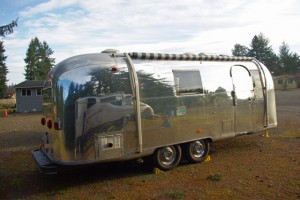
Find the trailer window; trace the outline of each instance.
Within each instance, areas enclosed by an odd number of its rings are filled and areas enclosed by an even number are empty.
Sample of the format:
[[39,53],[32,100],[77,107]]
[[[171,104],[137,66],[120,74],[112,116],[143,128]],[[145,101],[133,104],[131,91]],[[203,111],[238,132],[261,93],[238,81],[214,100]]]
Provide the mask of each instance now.
[[250,70],[251,73],[253,78],[254,84],[254,88],[255,98],[258,99],[263,99],[263,93],[262,84],[259,73],[257,70]]
[[200,71],[198,70],[173,70],[174,79],[175,83],[176,94],[179,95],[199,94],[202,94],[203,92],[202,79],[201,81]]

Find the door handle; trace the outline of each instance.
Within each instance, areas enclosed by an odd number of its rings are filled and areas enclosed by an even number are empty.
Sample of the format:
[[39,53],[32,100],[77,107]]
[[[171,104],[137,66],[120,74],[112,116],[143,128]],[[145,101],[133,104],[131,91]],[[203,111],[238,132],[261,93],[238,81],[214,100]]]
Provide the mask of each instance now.
[[233,101],[233,106],[237,106],[237,99],[236,92],[233,90],[231,93],[231,94]]

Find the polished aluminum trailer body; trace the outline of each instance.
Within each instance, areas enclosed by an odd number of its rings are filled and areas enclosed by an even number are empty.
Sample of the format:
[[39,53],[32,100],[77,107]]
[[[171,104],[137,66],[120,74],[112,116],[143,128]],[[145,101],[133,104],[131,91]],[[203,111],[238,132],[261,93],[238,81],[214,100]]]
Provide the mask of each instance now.
[[81,55],[66,59],[49,72],[44,89],[44,116],[42,120],[47,130],[41,150],[32,151],[34,157],[43,172],[48,173],[54,173],[59,166],[69,166],[136,159],[153,154],[158,148],[174,145],[179,145],[199,140],[215,141],[240,135],[254,133],[276,127],[277,123],[275,101],[275,92],[271,75],[267,68],[254,58],[242,57],[214,56],[183,54],[118,53],[113,51],[105,51],[101,53]]

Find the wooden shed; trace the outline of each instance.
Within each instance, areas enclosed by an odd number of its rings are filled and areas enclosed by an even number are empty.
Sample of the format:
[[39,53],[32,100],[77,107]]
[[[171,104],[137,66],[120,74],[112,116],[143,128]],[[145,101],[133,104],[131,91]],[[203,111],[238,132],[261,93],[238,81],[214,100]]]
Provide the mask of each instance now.
[[279,90],[292,89],[296,89],[297,87],[297,81],[296,81],[294,76],[288,75],[283,75],[279,76],[273,77],[275,89]]
[[42,90],[44,82],[45,81],[39,81],[33,80],[31,81],[25,81],[20,83],[15,86],[16,92],[16,112],[22,113],[33,112],[42,112],[43,108],[42,103],[43,98],[42,97]]

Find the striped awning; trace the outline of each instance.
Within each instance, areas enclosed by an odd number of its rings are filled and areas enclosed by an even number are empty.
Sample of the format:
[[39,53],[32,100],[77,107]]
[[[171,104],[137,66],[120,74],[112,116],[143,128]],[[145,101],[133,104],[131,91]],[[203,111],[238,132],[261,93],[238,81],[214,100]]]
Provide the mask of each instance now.
[[250,61],[254,59],[251,57],[241,57],[233,56],[213,55],[204,55],[182,54],[173,54],[153,53],[146,53],[133,52],[128,54],[132,59],[151,60],[175,60],[194,61],[192,60],[199,61]]

